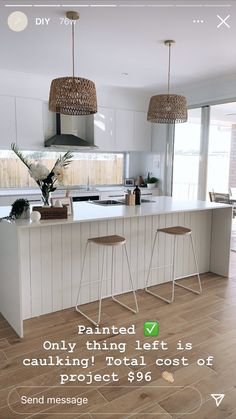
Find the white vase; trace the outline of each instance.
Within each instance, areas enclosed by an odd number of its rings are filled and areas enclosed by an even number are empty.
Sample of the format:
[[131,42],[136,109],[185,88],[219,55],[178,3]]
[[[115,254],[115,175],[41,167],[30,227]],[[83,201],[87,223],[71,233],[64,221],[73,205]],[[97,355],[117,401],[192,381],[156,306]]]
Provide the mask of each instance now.
[[147,183],[147,188],[150,189],[155,188],[156,187],[156,183]]
[[43,206],[48,207],[52,206],[50,204],[51,196],[51,192],[47,191],[45,191],[47,192],[43,194],[43,192],[41,198],[42,198]]

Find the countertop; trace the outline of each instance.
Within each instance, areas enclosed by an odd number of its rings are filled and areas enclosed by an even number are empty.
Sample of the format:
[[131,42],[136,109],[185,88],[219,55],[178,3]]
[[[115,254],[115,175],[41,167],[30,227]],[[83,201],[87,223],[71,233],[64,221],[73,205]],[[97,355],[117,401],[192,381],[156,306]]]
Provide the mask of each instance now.
[[[139,206],[128,206],[124,205],[108,206],[102,206],[87,202],[76,202],[73,204],[74,214],[67,219],[53,220],[45,220],[37,222],[32,222],[29,220],[19,220],[13,222],[18,228],[63,225],[74,223],[98,221],[111,219],[124,218],[148,216],[180,212],[189,212],[215,209],[222,208],[233,208],[226,204],[222,204],[203,201],[182,201],[174,199],[171,197],[162,196],[153,198],[154,202],[148,203],[143,203]],[[0,207],[0,217],[3,217],[9,214],[11,207]]]
[[[128,189],[134,189],[134,187],[130,187],[121,185],[119,186],[106,186],[96,187],[90,186],[88,190],[86,187],[76,188],[69,188],[69,196],[88,195],[95,195],[99,192],[116,192],[120,191],[122,192]],[[0,197],[18,196],[25,197],[32,195],[41,195],[41,192],[39,188],[32,188],[20,189],[16,188],[16,189],[12,188],[6,189],[8,188],[0,188]],[[67,188],[58,188],[54,193],[55,196],[64,196],[66,192]],[[143,191],[148,191],[157,190],[160,188],[155,188],[149,189],[145,187],[139,189]]]
[[[18,196],[25,197],[32,195],[36,195],[41,196],[41,191],[39,188],[27,189],[11,189],[13,188],[7,189],[4,188],[0,189],[0,197]],[[69,189],[70,193],[70,196],[81,194],[86,194],[91,193],[89,194],[94,194],[98,193],[99,190],[91,187],[88,191],[86,188]],[[54,195],[61,196],[65,196],[66,192],[66,188],[62,189],[58,188],[54,193]],[[122,187],[119,188],[122,189]]]

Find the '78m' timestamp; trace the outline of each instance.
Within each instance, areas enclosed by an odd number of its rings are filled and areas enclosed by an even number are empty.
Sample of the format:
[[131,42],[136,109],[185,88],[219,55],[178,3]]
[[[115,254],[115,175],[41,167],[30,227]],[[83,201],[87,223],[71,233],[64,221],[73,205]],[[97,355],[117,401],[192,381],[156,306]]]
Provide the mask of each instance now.
[[60,24],[69,25],[73,25],[73,24],[75,25],[76,24],[76,20],[71,20],[66,17],[60,17]]

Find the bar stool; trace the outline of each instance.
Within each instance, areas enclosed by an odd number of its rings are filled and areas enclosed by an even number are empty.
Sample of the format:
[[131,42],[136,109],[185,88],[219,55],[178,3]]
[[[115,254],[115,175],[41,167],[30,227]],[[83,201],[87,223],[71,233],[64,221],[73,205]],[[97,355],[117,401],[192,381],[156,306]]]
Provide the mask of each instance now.
[[[197,261],[195,249],[191,229],[185,227],[179,226],[173,226],[175,227],[170,227],[158,229],[156,232],[153,244],[150,263],[149,266],[147,278],[145,286],[145,291],[150,294],[168,303],[172,303],[174,301],[175,285],[181,287],[198,295],[202,293],[202,288],[201,283]],[[176,260],[175,262],[176,257],[175,257],[177,242],[177,238],[180,236],[189,236],[193,253],[196,270],[196,272],[190,275],[181,278],[183,278],[190,277],[197,274],[199,289],[199,291],[178,283],[176,281],[180,278],[176,278],[175,273],[175,268]],[[154,269],[159,269],[168,266],[172,266],[172,290],[171,299],[164,298],[158,294],[153,292],[148,289],[148,284],[151,272]],[[162,233],[174,236],[173,251],[173,255],[172,264],[163,266],[152,267],[152,263],[154,251],[156,243],[157,237],[159,233]]]
[[[105,257],[105,250],[108,246],[112,247],[111,272],[111,296],[114,301],[135,314],[139,312],[138,307],[136,295],[134,288],[133,278],[132,277],[129,259],[126,244],[126,240],[124,237],[116,235],[112,235],[108,236],[98,237],[88,239],[86,245],[83,262],[81,276],[76,304],[76,311],[81,314],[91,322],[95,325],[98,326],[100,322],[101,318],[102,291]],[[83,277],[86,257],[88,246],[92,243],[103,247],[102,263],[101,278],[98,280],[92,282],[95,283],[99,282],[99,306],[98,317],[97,322],[83,312],[78,306],[78,304]],[[130,281],[134,298],[135,305],[135,309],[132,308],[115,298],[113,294],[114,292],[114,251],[117,246],[124,246],[127,262],[129,273]]]

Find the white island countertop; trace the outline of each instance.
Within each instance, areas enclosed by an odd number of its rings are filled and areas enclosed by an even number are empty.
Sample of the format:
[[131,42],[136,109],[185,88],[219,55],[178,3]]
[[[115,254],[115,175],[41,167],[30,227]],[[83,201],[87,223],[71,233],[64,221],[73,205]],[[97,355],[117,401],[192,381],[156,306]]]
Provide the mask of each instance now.
[[[151,198],[153,202],[147,203],[143,203],[137,206],[117,205],[100,205],[90,202],[77,202],[73,203],[74,214],[66,219],[44,220],[37,222],[33,222],[30,220],[18,220],[14,222],[16,226],[20,228],[31,227],[36,227],[54,225],[62,225],[66,224],[88,222],[122,218],[149,216],[174,213],[206,210],[210,210],[229,207],[229,205],[196,200],[192,201],[183,201],[177,200],[171,197],[162,196],[162,197]],[[0,207],[0,217],[3,217],[9,214],[11,207]]]
[[[168,197],[155,197],[154,202],[144,203],[139,206],[116,205],[112,206],[102,206],[87,202],[74,202],[74,215],[65,220],[45,220],[34,223],[29,220],[0,221],[0,264],[1,268],[0,285],[0,311],[19,336],[23,337],[23,320],[75,306],[79,280],[85,248],[89,237],[94,237],[115,234],[125,237],[130,258],[130,264],[133,275],[135,289],[143,289],[146,283],[152,246],[156,229],[177,225],[181,225],[191,229],[195,246],[200,274],[210,271],[219,275],[228,276],[229,270],[231,228],[232,220],[232,207],[225,204],[219,204],[202,201],[181,201]],[[80,304],[85,304],[99,299],[99,289],[93,284],[101,273],[103,259],[97,246],[91,246],[85,271],[85,284]],[[162,235],[158,240],[158,265],[163,266],[157,275],[153,272],[152,285],[170,281],[170,271],[166,263],[171,258],[173,240]],[[178,278],[193,275],[196,271],[190,240],[179,240],[179,251],[176,266],[176,274]],[[116,267],[114,271],[117,295],[130,291],[130,282],[122,249],[116,249]],[[111,279],[106,280],[106,296],[112,296]],[[0,216],[5,216],[9,214],[11,207],[0,207]],[[106,265],[106,278],[111,271],[111,257],[108,256]],[[110,249],[106,250],[110,256]]]

